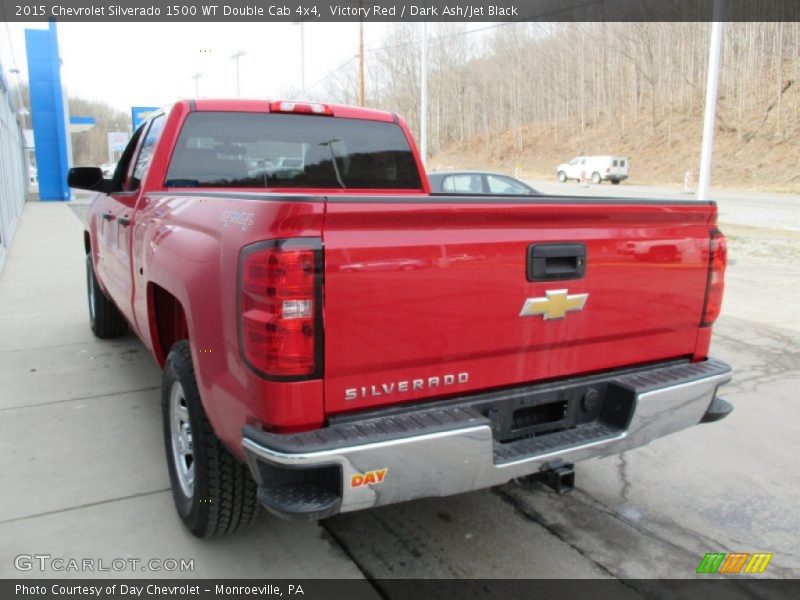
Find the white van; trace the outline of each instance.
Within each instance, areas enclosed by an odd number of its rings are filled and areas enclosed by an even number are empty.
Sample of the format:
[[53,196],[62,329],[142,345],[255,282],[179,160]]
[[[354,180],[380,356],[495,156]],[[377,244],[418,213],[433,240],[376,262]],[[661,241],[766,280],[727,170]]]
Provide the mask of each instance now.
[[563,183],[572,178],[580,182],[582,175],[593,183],[598,184],[607,179],[615,185],[628,177],[628,161],[626,157],[610,156],[583,156],[574,158],[567,163],[560,164],[557,168],[558,179]]

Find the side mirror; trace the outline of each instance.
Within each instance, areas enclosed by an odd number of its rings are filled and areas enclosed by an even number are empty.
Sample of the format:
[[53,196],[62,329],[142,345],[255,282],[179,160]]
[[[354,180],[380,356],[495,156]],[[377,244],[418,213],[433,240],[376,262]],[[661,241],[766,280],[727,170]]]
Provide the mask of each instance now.
[[69,187],[86,190],[108,193],[112,190],[112,181],[104,179],[102,170],[97,167],[78,167],[69,169],[67,182]]

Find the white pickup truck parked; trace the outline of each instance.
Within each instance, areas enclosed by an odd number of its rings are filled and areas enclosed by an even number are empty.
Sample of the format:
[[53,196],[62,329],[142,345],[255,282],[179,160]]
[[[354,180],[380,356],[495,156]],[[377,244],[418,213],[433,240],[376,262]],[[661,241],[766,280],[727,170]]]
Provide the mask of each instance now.
[[567,163],[560,164],[557,168],[558,177],[561,182],[565,182],[570,179],[581,180],[591,180],[593,184],[598,184],[605,180],[611,181],[615,185],[628,177],[628,161],[626,157],[610,156],[583,156],[574,158]]

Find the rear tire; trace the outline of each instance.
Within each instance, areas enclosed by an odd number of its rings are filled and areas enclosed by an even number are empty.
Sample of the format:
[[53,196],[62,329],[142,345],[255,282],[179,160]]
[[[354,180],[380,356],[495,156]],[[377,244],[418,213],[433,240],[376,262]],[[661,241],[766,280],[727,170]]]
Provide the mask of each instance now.
[[558,173],[558,177],[559,181],[563,183],[567,181],[567,176],[565,172],[561,171]]
[[591,180],[593,184],[600,184],[602,180],[600,173],[596,172],[595,171],[592,175]]
[[231,454],[215,434],[204,411],[198,390],[188,341],[182,339],[171,348],[164,369],[162,387],[162,416],[168,468],[176,510],[190,532],[200,538],[232,533],[251,524],[259,513],[260,505],[257,499],[257,485],[251,476],[248,467]]
[[120,337],[126,333],[128,324],[116,306],[106,295],[100,287],[97,281],[93,266],[91,254],[86,254],[87,294],[89,308],[90,326],[92,331],[98,338],[105,339]]
[[619,184],[621,180],[617,179],[613,179],[611,180],[610,180],[613,185],[617,185]]

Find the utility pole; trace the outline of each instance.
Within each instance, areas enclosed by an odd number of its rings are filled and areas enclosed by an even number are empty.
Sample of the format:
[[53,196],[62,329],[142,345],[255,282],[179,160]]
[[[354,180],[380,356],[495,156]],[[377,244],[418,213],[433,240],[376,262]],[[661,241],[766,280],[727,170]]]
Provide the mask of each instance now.
[[202,78],[202,73],[197,72],[199,73],[192,74],[191,79],[193,79],[195,83],[195,98],[199,98],[199,86],[198,81],[201,76]]
[[[363,16],[360,16],[359,25],[359,106],[365,106],[365,85],[364,78],[365,80],[364,65],[364,27]],[[359,2],[359,7],[363,7],[363,2]]]
[[240,88],[240,81],[239,60],[246,52],[239,50],[231,56],[231,59],[235,61],[236,69],[236,91],[237,97],[241,97]]
[[300,62],[301,90],[300,96],[305,100],[306,90],[305,61],[305,52],[304,29],[304,22],[301,17],[301,20],[292,22],[293,25],[299,25],[300,29]]
[[711,25],[706,94],[704,113],[703,137],[697,198],[701,200],[707,200],[711,169],[711,162],[713,151],[713,142],[715,123],[715,115],[718,92],[719,67],[723,28],[724,0],[715,0],[713,11],[713,21]]
[[420,88],[421,92],[420,103],[420,148],[423,165],[425,165],[427,158],[427,119],[428,113],[427,106],[428,102],[427,79],[428,72],[427,57],[428,44],[427,27],[427,22],[423,21],[422,26],[423,32],[422,36],[421,59],[421,68],[420,77],[421,81]]

